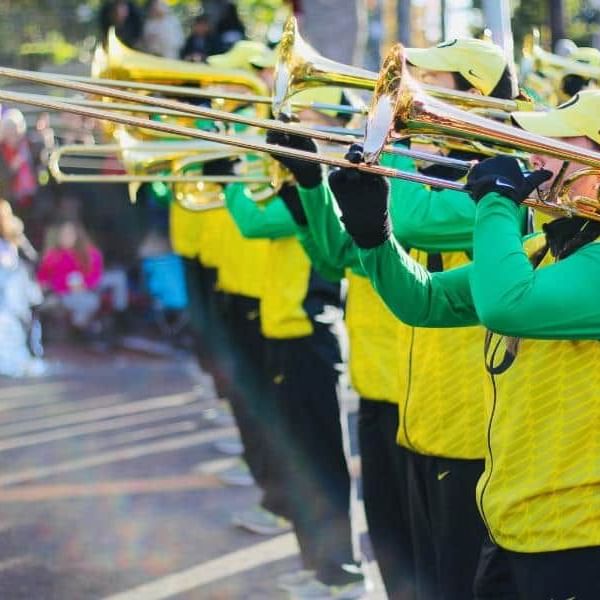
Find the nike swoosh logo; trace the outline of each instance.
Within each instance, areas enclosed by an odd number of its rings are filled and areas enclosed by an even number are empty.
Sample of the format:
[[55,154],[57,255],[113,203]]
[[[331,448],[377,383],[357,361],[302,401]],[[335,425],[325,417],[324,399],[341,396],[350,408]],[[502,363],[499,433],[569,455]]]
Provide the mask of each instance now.
[[438,473],[437,477],[438,481],[440,481],[442,480],[450,474],[450,472],[448,469],[447,471],[443,471],[445,472]]
[[498,188],[502,189],[511,190],[511,191],[515,188],[511,185],[505,182],[507,181],[500,179],[502,178],[497,178],[495,182],[495,186]]
[[468,73],[473,76],[479,79],[481,79],[482,78],[471,69],[469,69]]

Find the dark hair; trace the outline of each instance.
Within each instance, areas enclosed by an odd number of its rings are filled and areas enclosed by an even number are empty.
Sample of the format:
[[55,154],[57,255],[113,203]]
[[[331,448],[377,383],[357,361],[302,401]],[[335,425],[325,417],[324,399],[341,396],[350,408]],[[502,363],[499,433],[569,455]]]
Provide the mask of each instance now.
[[561,90],[569,97],[573,96],[579,92],[582,88],[588,84],[590,80],[583,77],[579,75],[573,74],[569,74],[562,78],[561,85]]
[[[494,88],[490,93],[489,96],[503,99],[511,99],[518,96],[518,87],[511,67],[507,66],[504,70],[498,82]],[[458,72],[452,72],[457,90],[462,91],[468,91],[475,86],[466,79]]]

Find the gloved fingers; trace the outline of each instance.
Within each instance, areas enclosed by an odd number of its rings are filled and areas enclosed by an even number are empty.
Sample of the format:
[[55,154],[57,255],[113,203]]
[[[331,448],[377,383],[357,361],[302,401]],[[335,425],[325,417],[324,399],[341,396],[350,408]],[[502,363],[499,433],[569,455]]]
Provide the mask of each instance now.
[[534,171],[526,176],[521,191],[522,200],[529,196],[532,192],[542,184],[552,178],[554,172],[544,169]]
[[295,114],[291,114],[281,113],[279,116],[279,120],[284,123],[299,122],[300,120]]
[[286,133],[272,130],[268,130],[266,137],[266,142],[269,144],[279,145],[281,146],[290,147],[290,135]]
[[514,157],[501,155],[496,157],[486,159],[476,164],[469,173],[468,179],[475,179],[492,175],[505,177],[516,183],[521,181],[523,177],[519,163]]
[[363,162],[363,157],[364,153],[363,146],[360,144],[355,143],[350,146],[347,153],[346,153],[344,158],[354,164],[359,164],[357,163]]

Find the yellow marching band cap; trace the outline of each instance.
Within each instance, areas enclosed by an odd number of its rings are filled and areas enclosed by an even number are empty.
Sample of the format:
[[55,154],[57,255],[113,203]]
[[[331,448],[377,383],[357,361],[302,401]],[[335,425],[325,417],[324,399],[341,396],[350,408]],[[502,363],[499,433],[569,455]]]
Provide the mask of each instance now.
[[545,112],[520,112],[512,113],[512,118],[520,127],[532,133],[548,137],[587,137],[600,145],[600,90],[589,90],[580,92],[563,104]]
[[489,95],[495,88],[508,65],[502,49],[489,41],[472,38],[457,38],[440,43],[436,46],[425,48],[405,48],[405,55],[408,62],[416,67],[427,70],[459,73],[476,89],[485,95]]
[[597,48],[591,47],[579,47],[570,54],[568,58],[578,62],[584,63],[594,67],[600,66],[600,52]]

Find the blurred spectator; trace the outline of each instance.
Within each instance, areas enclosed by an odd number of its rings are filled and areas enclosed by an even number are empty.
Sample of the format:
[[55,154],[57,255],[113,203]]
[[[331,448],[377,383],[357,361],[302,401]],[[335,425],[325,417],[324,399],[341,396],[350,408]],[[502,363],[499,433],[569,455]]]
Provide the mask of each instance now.
[[180,50],[184,42],[184,34],[180,22],[163,0],[148,0],[146,4],[146,18],[143,29],[142,44],[144,51],[156,55],[168,58],[178,58]]
[[14,216],[10,205],[6,200],[0,199],[0,367],[0,374],[16,377],[41,375],[46,370],[43,361],[32,354],[29,342],[29,336],[33,322],[32,307],[41,303],[43,298],[40,288],[32,279],[24,263],[19,257],[18,248],[23,236],[23,226],[19,219]]
[[213,30],[212,24],[208,17],[201,15],[194,18],[192,25],[192,30],[190,34],[187,38],[180,54],[181,59],[196,62],[203,62],[209,56],[219,53],[219,45],[218,40]]
[[227,52],[231,47],[239,41],[245,38],[245,28],[238,14],[236,5],[231,2],[227,2],[223,9],[223,11],[217,25],[216,31],[219,42],[219,53]]
[[38,270],[38,279],[44,288],[57,295],[63,307],[67,310],[72,324],[76,329],[84,331],[88,328],[100,306],[100,297],[98,291],[103,271],[103,258],[98,248],[92,244],[82,226],[74,221],[67,221],[48,231],[46,248]]
[[99,13],[99,19],[102,39],[103,43],[106,41],[108,32],[111,27],[114,27],[118,38],[126,45],[130,47],[136,47],[142,34],[143,26],[143,22],[141,13],[136,4],[131,0],[104,0]]
[[6,195],[14,205],[28,208],[37,189],[37,184],[29,145],[26,135],[27,128],[24,116],[19,109],[9,109],[4,113],[0,122],[0,159],[3,163],[3,170],[8,178]]

